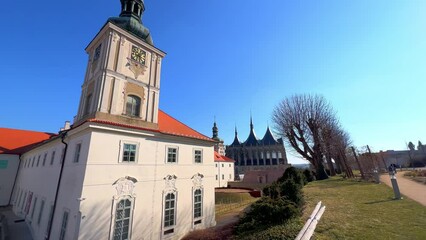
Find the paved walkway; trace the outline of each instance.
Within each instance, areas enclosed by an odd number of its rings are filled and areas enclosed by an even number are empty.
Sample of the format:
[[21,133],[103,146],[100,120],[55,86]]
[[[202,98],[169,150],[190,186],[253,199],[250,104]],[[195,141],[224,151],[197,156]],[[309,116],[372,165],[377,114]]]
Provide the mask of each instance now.
[[[418,183],[416,182],[403,177],[403,172],[397,172],[396,177],[397,177],[397,181],[401,194],[402,194],[411,199],[418,202],[424,206],[426,206],[426,185],[424,184]],[[384,174],[380,176],[380,181],[384,183],[392,188],[390,177],[388,174]]]
[[[0,209],[0,213],[4,215],[6,217],[8,225],[9,235],[9,239],[12,240],[32,240],[32,238],[29,230],[26,223],[19,220],[22,220],[22,218],[18,217],[12,212],[11,207],[1,207]],[[18,222],[14,222],[17,221],[18,219]]]

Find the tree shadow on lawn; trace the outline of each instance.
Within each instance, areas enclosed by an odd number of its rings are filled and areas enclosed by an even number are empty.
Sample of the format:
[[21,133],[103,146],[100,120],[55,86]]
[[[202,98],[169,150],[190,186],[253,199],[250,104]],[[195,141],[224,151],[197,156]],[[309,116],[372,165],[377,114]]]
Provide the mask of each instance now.
[[388,198],[386,199],[380,200],[368,202],[363,203],[365,204],[375,204],[389,202],[397,200],[397,199],[392,198]]
[[370,182],[366,182],[356,179],[352,179],[334,178],[329,178],[331,179],[315,181],[315,185],[311,187],[316,187],[320,189],[339,188],[341,188],[353,185],[367,184],[371,184]]

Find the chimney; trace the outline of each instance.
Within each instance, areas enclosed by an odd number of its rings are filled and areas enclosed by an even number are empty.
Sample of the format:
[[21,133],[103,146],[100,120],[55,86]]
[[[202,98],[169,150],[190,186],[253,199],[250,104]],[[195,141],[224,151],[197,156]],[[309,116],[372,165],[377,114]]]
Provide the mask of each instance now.
[[71,129],[70,128],[70,121],[65,121],[64,127],[62,128],[60,128],[60,132],[63,131]]

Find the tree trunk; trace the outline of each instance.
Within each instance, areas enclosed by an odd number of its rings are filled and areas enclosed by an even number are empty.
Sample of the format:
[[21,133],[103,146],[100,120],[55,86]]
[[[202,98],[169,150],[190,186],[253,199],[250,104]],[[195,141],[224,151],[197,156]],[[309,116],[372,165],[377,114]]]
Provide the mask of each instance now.
[[330,156],[327,153],[326,159],[328,168],[330,172],[331,177],[332,176],[335,176],[336,174],[336,172],[332,161]]

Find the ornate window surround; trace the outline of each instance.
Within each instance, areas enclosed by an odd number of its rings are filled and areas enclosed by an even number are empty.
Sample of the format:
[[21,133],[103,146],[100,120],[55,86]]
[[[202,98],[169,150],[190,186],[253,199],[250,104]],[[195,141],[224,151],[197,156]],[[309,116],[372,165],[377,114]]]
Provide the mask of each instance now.
[[[194,175],[193,175],[191,179],[193,183],[192,192],[192,216],[193,222],[192,220],[193,227],[194,229],[196,225],[202,223],[202,221],[204,218],[204,194],[203,181],[204,175],[199,173],[198,173]],[[195,217],[195,193],[197,190],[201,190],[201,216],[199,217]]]
[[129,233],[128,238],[131,239],[132,233],[133,217],[136,195],[134,192],[135,184],[137,181],[137,179],[129,176],[125,176],[115,181],[112,185],[116,190],[117,192],[113,197],[112,202],[111,215],[111,219],[109,239],[112,240],[114,239],[114,233],[116,218],[116,212],[118,203],[123,200],[130,200],[131,204],[129,227]]
[[[177,176],[173,174],[171,176],[170,174],[163,178],[164,181],[165,179],[165,187],[163,191],[163,195],[162,197],[163,201],[162,208],[162,224],[161,222],[162,230],[162,235],[165,236],[173,235],[174,233],[174,228],[176,227],[177,217],[177,212],[178,192],[176,186],[176,182]],[[166,196],[169,194],[174,194],[174,225],[166,227],[164,223],[165,223],[165,213],[166,207],[165,205],[166,201]]]

